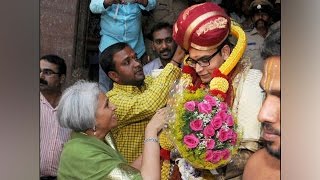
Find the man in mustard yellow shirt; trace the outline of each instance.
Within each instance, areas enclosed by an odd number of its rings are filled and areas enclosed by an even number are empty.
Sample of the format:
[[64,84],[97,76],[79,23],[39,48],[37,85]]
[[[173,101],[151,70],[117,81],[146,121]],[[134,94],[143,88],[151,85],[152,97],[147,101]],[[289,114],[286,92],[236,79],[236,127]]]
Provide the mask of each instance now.
[[112,103],[117,107],[116,112],[118,119],[118,127],[112,131],[119,151],[127,160],[130,163],[139,156],[142,152],[144,133],[144,129],[155,112],[166,104],[168,94],[174,81],[178,79],[181,71],[179,67],[180,66],[184,56],[184,52],[178,48],[173,59],[166,66],[157,78],[145,77],[142,64],[133,50],[127,43],[117,43],[110,46],[101,53],[100,64],[105,73],[113,80],[113,89],[106,94]]

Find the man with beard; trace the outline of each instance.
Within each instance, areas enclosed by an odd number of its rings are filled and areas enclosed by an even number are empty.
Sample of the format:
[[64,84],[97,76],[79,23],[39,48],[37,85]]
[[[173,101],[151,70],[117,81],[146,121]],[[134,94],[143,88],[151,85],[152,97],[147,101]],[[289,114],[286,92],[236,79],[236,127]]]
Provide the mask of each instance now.
[[69,138],[70,134],[70,130],[65,128],[60,127],[57,117],[57,107],[62,93],[60,88],[65,81],[66,75],[66,65],[64,59],[58,56],[54,55],[46,55],[40,58],[40,179],[47,180],[56,179],[60,156],[62,149],[63,145]]
[[248,161],[245,168],[243,178],[245,180],[253,180],[257,179],[261,180],[280,179],[280,161],[281,155],[280,151],[281,147],[280,142],[281,142],[280,121],[280,96],[281,92],[280,87],[280,56],[272,56],[267,59],[264,67],[263,76],[259,84],[266,93],[266,97],[262,106],[259,113],[258,118],[262,125],[262,131],[263,129],[262,137],[265,141],[265,148],[262,149],[253,154]]
[[245,54],[246,56],[250,57],[252,65],[253,65],[252,69],[258,69],[262,71],[264,62],[263,59],[260,54],[264,40],[269,34],[269,28],[271,24],[271,16],[270,16],[273,9],[273,5],[267,0],[254,0],[250,5],[249,10],[251,13],[252,22],[254,23],[254,27],[252,31],[248,32],[246,32],[247,40],[247,48]]
[[178,49],[170,62],[165,67],[158,77],[153,79],[149,76],[145,77],[141,62],[137,57],[137,55],[128,44],[122,42],[111,45],[102,52],[100,59],[100,64],[103,70],[113,82],[113,88],[106,94],[109,98],[110,102],[114,104],[117,108],[115,111],[118,119],[118,125],[112,132],[119,151],[129,163],[132,163],[142,152],[144,137],[144,129],[157,110],[166,105],[168,94],[173,83],[180,75],[180,66],[185,55],[183,49]]
[[160,22],[153,27],[151,31],[152,39],[152,48],[155,53],[158,57],[150,62],[148,64],[144,65],[143,70],[145,74],[146,75],[147,75],[151,74],[154,69],[161,69],[165,67],[167,63],[169,63],[174,54],[177,47],[177,46],[172,37],[172,27],[173,26],[168,23],[164,22]]

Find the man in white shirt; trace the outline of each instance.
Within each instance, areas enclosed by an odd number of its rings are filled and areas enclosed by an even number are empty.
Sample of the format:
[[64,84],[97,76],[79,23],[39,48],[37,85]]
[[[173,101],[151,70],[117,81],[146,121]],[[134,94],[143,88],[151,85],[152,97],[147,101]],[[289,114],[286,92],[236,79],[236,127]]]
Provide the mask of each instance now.
[[150,62],[148,64],[144,65],[143,70],[145,75],[151,75],[152,71],[155,69],[162,69],[169,62],[170,62],[176,50],[177,46],[173,39],[172,38],[172,27],[173,26],[168,23],[164,22],[159,22],[161,23],[158,23],[153,27],[151,31],[152,39],[152,48],[155,53],[158,57]]

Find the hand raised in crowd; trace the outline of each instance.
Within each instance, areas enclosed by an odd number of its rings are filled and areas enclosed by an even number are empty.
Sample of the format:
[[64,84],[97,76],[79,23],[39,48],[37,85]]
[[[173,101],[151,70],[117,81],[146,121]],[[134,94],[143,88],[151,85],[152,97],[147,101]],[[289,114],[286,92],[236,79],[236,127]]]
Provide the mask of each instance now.
[[161,131],[164,126],[168,123],[168,119],[169,107],[165,107],[158,110],[157,111],[148,124],[146,128],[146,130],[156,130],[157,133]]
[[183,63],[184,58],[186,54],[185,50],[180,46],[178,45],[174,55],[172,58],[172,61],[170,62],[174,62],[172,63],[179,65],[177,66],[181,66]]
[[[140,171],[143,178],[144,179],[160,179],[160,149],[159,147],[157,135],[165,125],[167,122],[167,118],[166,118],[169,112],[169,107],[164,107],[166,108],[159,109],[152,118],[148,124],[145,131],[145,136],[144,147],[142,157],[135,162],[137,164],[141,163],[141,167]],[[142,163],[141,161],[142,158]]]
[[[147,145],[144,145],[144,148],[143,155],[141,155],[130,165],[140,170],[143,176],[147,177],[151,176],[148,174],[150,166],[149,163],[152,163],[152,161],[159,161],[158,157],[160,156],[159,152],[159,146],[156,142],[156,144],[151,143],[147,143]],[[149,122],[145,130],[145,139],[158,139],[157,137],[159,133],[164,127],[167,124],[169,109],[170,108],[166,107],[158,110],[157,111]],[[143,163],[143,159],[142,156],[144,156],[147,161]],[[156,168],[158,168],[153,166],[155,165],[151,165],[151,167]],[[152,176],[155,176],[155,173],[153,173]],[[158,166],[160,173],[160,166],[159,167]],[[160,165],[161,164],[159,163],[156,165]],[[146,170],[141,170],[144,169]]]

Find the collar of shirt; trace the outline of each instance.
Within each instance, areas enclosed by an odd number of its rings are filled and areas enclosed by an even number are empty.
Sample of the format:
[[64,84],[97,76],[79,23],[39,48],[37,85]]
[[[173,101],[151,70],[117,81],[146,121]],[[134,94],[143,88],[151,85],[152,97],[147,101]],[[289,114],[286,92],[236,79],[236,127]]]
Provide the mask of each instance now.
[[117,90],[123,91],[134,94],[136,93],[140,93],[146,90],[146,86],[147,86],[145,82],[144,85],[141,86],[141,88],[136,87],[138,86],[126,85],[121,85],[117,83],[113,83],[114,89],[119,89]]
[[250,33],[250,35],[253,35],[258,33],[257,29],[254,27]]
[[[160,69],[165,68],[164,67],[160,59],[160,57],[156,58],[155,61],[156,66],[160,67],[158,68]],[[162,67],[163,68],[161,68],[161,67]]]
[[[259,33],[255,27],[254,27],[250,33],[250,35],[252,35],[259,34]],[[268,32],[266,36],[267,37],[270,33],[271,31],[269,26]]]
[[40,103],[44,104],[51,108],[53,112],[54,111],[57,111],[58,106],[54,108],[53,108],[49,102],[47,100],[42,94],[40,91]]

